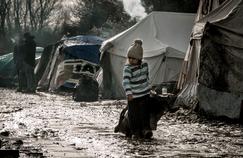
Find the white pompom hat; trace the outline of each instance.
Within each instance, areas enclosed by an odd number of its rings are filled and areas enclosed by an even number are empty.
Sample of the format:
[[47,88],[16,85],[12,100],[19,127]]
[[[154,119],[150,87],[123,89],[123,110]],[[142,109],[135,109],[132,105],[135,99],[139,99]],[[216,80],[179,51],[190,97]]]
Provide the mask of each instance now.
[[128,48],[127,55],[128,59],[129,57],[134,58],[140,60],[143,58],[143,53],[142,40],[138,39],[137,39],[135,40],[134,40],[133,44]]

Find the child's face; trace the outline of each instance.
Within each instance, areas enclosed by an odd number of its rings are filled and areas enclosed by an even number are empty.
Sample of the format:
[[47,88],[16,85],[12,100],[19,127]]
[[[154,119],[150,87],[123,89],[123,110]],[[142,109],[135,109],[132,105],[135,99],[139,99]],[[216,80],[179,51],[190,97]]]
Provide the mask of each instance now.
[[138,59],[130,57],[128,57],[129,64],[134,65],[138,65],[139,61]]

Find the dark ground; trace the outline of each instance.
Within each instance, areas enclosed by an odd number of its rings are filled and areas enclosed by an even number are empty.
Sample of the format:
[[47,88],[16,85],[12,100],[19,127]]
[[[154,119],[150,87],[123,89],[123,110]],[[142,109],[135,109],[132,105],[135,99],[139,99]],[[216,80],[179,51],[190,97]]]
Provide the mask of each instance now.
[[10,89],[0,88],[0,149],[18,149],[20,153],[20,158],[53,157],[57,158],[104,157],[243,157],[243,129],[242,125],[210,120],[200,119],[195,113],[180,109],[174,113],[166,113],[159,121],[158,128],[154,133],[153,139],[149,140],[129,139],[122,134],[118,134],[113,132],[115,125],[117,124],[120,112],[125,107],[126,101],[103,101],[90,103],[80,102],[74,102],[70,96],[52,94],[48,93],[40,92],[36,94],[23,94]]

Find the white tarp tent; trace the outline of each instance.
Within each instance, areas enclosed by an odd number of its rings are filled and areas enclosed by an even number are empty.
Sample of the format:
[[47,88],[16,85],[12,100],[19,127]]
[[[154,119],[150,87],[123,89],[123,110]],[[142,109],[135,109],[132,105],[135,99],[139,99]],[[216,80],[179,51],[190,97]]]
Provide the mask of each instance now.
[[210,1],[201,0],[199,6],[195,25],[193,27],[190,45],[184,60],[178,86],[181,90],[176,101],[176,104],[182,104],[193,108],[197,105],[209,115],[218,116],[225,116],[234,119],[239,119],[243,101],[243,44],[243,0],[226,0],[220,6],[218,0]]
[[189,39],[195,17],[195,14],[182,13],[164,12],[153,12],[130,28],[115,36],[103,42],[101,48],[101,65],[103,69],[103,98],[124,98],[125,94],[122,87],[122,75],[123,67],[126,61],[126,55],[128,47],[130,46],[134,39],[138,38],[143,40],[144,55],[144,59],[148,62],[149,66],[150,74],[150,79],[152,84],[159,84],[163,82],[172,81],[177,81],[180,68],[186,52],[189,43]]

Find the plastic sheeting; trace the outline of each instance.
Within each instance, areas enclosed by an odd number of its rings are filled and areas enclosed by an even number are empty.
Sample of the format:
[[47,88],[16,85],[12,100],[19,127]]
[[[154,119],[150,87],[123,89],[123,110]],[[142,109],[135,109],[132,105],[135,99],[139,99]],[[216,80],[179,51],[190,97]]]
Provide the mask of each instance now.
[[[243,41],[243,4],[242,0],[228,0],[223,3],[215,9],[206,15],[201,17],[194,26],[191,39],[190,45],[185,58],[182,69],[178,86],[181,90],[178,96],[176,103],[186,105],[193,108],[198,103],[200,109],[202,109],[209,114],[216,116],[225,116],[234,119],[239,119],[239,115],[241,108],[241,102],[243,99],[243,65],[242,67],[243,59],[243,49],[242,45]],[[197,18],[201,14],[202,8],[205,3],[201,0]]]
[[[56,90],[62,86],[70,88],[74,88],[74,87],[79,81],[82,75],[87,75],[94,76],[97,71],[98,71],[99,67],[99,62],[100,54],[99,49],[103,39],[99,37],[95,36],[88,36],[78,35],[80,36],[70,37],[69,38],[65,37],[60,41],[54,45],[50,46],[50,51],[47,52],[51,55],[46,55],[47,63],[42,65],[46,67],[42,74],[38,83],[38,88],[43,89],[47,89],[51,91]],[[46,62],[46,60],[42,60],[42,62]],[[39,68],[40,70],[43,68]]]

